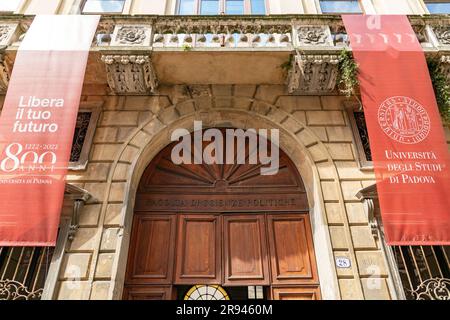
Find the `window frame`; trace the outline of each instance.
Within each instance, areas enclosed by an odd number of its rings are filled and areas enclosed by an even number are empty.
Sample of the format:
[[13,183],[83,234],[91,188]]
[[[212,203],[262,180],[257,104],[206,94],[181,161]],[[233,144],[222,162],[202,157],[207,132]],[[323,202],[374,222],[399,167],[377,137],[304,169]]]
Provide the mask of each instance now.
[[432,0],[424,0],[423,2],[426,10],[428,14],[438,15],[441,14],[450,14],[450,11],[446,13],[434,13],[430,12],[428,5],[429,4],[437,4],[442,3],[440,4],[445,4],[445,3],[450,5],[450,1]]
[[119,0],[124,2],[123,3],[123,4],[121,12],[107,11],[101,12],[103,11],[97,12],[84,12],[84,8],[86,4],[89,0],[82,0],[80,7],[80,13],[84,15],[99,15],[112,14],[110,15],[119,14],[123,14],[125,9],[126,4],[128,0]]
[[[316,0],[318,11],[323,14],[331,14],[329,15],[336,14],[364,14],[365,12],[364,7],[362,4],[361,0]],[[360,12],[323,12],[321,4],[322,1],[326,1],[330,2],[332,1],[336,2],[355,1],[357,2],[360,9]]]
[[80,154],[79,161],[69,162],[68,169],[72,171],[78,171],[85,170],[87,166],[89,158],[90,151],[93,143],[93,140],[101,110],[99,107],[94,107],[84,106],[79,109],[78,113],[87,112],[91,113],[91,116],[89,120],[89,124]]
[[[265,12],[264,14],[252,14],[251,9],[252,11],[252,5],[251,0],[243,0],[244,2],[244,15],[268,15],[269,13],[269,9],[268,0],[264,0],[264,4]],[[218,0],[219,2],[219,11],[216,15],[229,15],[225,12],[226,10],[226,1],[228,0]],[[192,15],[200,15],[201,9],[201,1],[203,0],[193,0],[194,2],[194,12],[196,12]],[[175,9],[176,15],[184,16],[183,15],[185,14],[180,14],[180,10],[181,0],[177,0]],[[207,15],[201,15],[204,16],[209,16]]]
[[373,161],[368,160],[367,158],[359,131],[354,114],[355,111],[359,111],[361,112],[359,103],[351,102],[345,102],[344,105],[350,125],[352,132],[352,136],[353,144],[356,150],[355,156],[357,160],[360,170],[374,170],[374,165]]

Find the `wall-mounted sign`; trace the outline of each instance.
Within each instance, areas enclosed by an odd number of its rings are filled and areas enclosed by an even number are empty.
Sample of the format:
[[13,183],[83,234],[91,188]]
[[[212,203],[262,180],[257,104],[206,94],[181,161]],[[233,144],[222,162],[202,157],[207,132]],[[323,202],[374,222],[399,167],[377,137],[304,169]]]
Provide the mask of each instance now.
[[177,194],[150,194],[140,195],[139,200],[136,202],[135,211],[145,211],[149,210],[156,211],[177,211],[179,210],[197,212],[213,212],[236,211],[236,212],[269,210],[273,211],[308,210],[308,205],[300,192],[296,194],[276,194],[265,197],[258,197],[254,195],[230,194],[213,194],[205,195],[193,194],[186,198],[182,198]]
[[450,245],[450,162],[448,149],[426,61],[422,47],[406,16],[394,15],[371,16],[367,15],[343,15],[343,20],[349,35],[354,57],[359,66],[359,79],[364,110],[370,141],[382,218],[387,243],[391,245]]
[[349,258],[343,257],[336,257],[335,262],[336,260],[336,266],[339,268],[350,268],[351,266],[351,262]]

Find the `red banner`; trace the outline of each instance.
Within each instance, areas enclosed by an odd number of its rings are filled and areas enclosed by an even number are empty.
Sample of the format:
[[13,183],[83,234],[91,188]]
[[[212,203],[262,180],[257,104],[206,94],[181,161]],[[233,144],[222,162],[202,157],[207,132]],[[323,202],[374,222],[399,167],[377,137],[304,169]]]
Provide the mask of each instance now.
[[51,246],[55,245],[65,186],[65,180],[77,115],[89,48],[99,21],[99,16],[57,15],[53,16],[36,16],[17,53],[0,120],[0,196],[2,200],[0,207],[0,246]]
[[375,16],[355,15],[344,15],[343,20],[349,36],[354,57],[359,66],[359,78],[364,111],[368,129],[375,172],[381,212],[387,243],[391,245],[450,245],[450,204],[449,155],[442,124],[423,50],[406,16],[392,15]]

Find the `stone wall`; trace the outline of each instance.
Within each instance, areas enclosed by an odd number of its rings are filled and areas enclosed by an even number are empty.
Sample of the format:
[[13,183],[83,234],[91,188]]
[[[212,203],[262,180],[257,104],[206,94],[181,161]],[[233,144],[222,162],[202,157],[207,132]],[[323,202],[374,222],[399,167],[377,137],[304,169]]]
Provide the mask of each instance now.
[[[284,86],[162,86],[158,96],[108,96],[105,87],[94,87],[86,88],[82,97],[82,106],[102,107],[102,111],[96,130],[87,168],[83,171],[71,171],[67,178],[68,182],[88,190],[95,198],[83,208],[80,218],[80,226],[74,238],[67,247],[62,262],[54,299],[105,299],[120,298],[127,252],[135,189],[141,174],[154,155],[170,142],[171,128],[192,126],[193,119],[202,120],[209,126],[230,124],[244,128],[281,128],[281,147],[297,165],[307,188],[311,210],[324,217],[313,226],[313,233],[319,233],[321,223],[325,228],[330,244],[314,242],[316,255],[331,256],[328,262],[333,269],[320,279],[322,290],[332,289],[334,281],[338,292],[333,298],[350,299],[392,299],[394,291],[390,282],[388,269],[378,240],[374,240],[362,204],[355,196],[357,191],[375,182],[373,172],[359,170],[349,122],[343,103],[346,99],[339,96],[288,96]],[[336,256],[349,258],[352,263],[351,269],[336,269],[333,261]],[[450,150],[450,130],[446,127],[446,134]],[[380,285],[377,290],[372,287],[378,280]],[[316,184],[319,190],[313,190],[312,184]],[[4,96],[0,96],[0,104],[3,104]]]
[[[352,141],[352,134],[348,119],[343,107],[344,98],[335,96],[287,96],[285,86],[198,86],[190,87],[180,86],[166,87],[162,86],[158,96],[108,96],[91,94],[82,98],[84,105],[102,106],[103,110],[98,123],[87,169],[81,172],[69,172],[68,181],[81,187],[93,194],[95,201],[85,206],[80,219],[80,227],[65,255],[60,275],[56,299],[106,299],[119,297],[123,278],[123,261],[126,257],[126,250],[131,208],[127,207],[127,203],[133,203],[134,191],[140,174],[151,159],[151,155],[136,168],[137,161],[144,149],[151,143],[153,156],[169,142],[170,129],[182,125],[189,126],[192,119],[203,120],[211,125],[220,120],[224,124],[234,111],[240,114],[241,127],[273,126],[282,128],[281,146],[295,161],[302,158],[295,156],[297,149],[304,153],[310,162],[295,163],[300,167],[306,163],[318,173],[319,196],[309,200],[320,207],[332,247],[332,255],[349,257],[352,262],[351,268],[332,270],[337,274],[339,290],[337,297],[344,299],[390,299],[391,295],[388,286],[388,272],[379,244],[373,237],[361,203],[355,196],[358,190],[375,182],[373,173],[359,170]],[[80,268],[80,281],[74,280],[74,264]],[[311,182],[315,177],[303,177],[307,188],[312,189]],[[380,281],[379,289],[369,289],[374,279]],[[283,135],[291,137],[290,142],[283,142]],[[323,249],[316,243],[316,254]],[[215,119],[207,118],[215,112]],[[374,270],[380,270],[379,274],[374,274]]]

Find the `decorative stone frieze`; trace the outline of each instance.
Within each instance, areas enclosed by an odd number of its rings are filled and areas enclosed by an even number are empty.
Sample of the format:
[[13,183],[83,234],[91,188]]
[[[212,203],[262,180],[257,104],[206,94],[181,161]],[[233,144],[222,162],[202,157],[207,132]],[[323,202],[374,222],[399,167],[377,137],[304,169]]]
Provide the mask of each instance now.
[[338,64],[339,60],[337,55],[327,55],[305,54],[297,54],[294,59],[291,69],[288,75],[288,92],[291,93],[314,94],[324,94],[333,92],[336,87],[338,71]]
[[434,28],[434,32],[439,43],[439,45],[444,46],[449,46],[450,44],[450,27],[446,26],[440,26]]
[[249,48],[286,47],[291,46],[291,38],[289,34],[266,33],[262,34],[242,33],[236,33],[232,34],[155,34],[153,41],[153,47],[180,47],[184,48],[188,47],[197,48],[216,48],[220,47],[231,48]]
[[17,23],[13,23],[15,24],[0,24],[0,46],[7,46],[11,44],[13,42],[17,40],[18,36],[19,24]]
[[117,94],[145,94],[154,93],[157,87],[158,83],[155,71],[152,64],[150,56],[146,55],[103,55],[101,59],[105,63],[106,67],[108,84],[112,91]]
[[151,40],[151,27],[144,25],[116,25],[114,31],[112,38],[111,45],[114,46],[150,46]]
[[294,26],[294,33],[295,33],[294,37],[296,41],[295,45],[300,47],[305,46],[333,46],[333,41],[330,30],[329,26]]
[[112,38],[115,28],[115,23],[112,21],[107,20],[105,21],[101,20],[97,28],[95,36],[93,42],[93,46],[108,46],[111,44]]
[[232,48],[253,47],[284,47],[291,46],[291,33],[292,29],[291,22],[287,20],[256,19],[249,21],[248,20],[222,19],[204,17],[194,20],[182,18],[176,18],[166,19],[161,17],[154,25],[153,47],[181,47],[185,48],[189,47],[198,48],[209,47],[213,48],[220,47]]

